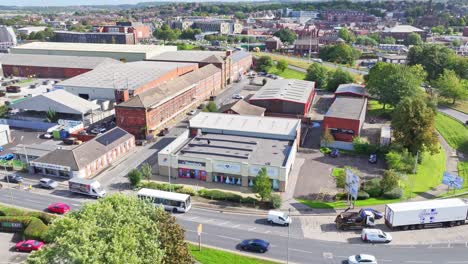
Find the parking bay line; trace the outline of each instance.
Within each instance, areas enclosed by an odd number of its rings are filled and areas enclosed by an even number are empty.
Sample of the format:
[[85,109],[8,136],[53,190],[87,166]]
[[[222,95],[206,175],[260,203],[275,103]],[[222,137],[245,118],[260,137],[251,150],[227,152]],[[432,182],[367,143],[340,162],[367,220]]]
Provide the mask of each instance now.
[[314,254],[314,252],[302,250],[293,248],[288,249],[291,251],[295,251],[305,253]]

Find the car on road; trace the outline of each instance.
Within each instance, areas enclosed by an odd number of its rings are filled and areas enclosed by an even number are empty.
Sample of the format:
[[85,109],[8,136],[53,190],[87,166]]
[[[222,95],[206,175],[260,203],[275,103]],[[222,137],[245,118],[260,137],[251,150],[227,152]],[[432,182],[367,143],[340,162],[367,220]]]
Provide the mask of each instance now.
[[48,189],[55,189],[58,185],[59,184],[55,181],[51,179],[47,178],[41,178],[39,182],[40,187]]
[[377,158],[377,154],[371,154],[369,157],[368,162],[372,164],[376,164],[378,159]]
[[268,241],[260,239],[249,239],[242,241],[239,246],[243,250],[244,250],[262,253],[268,251],[270,244]]
[[5,154],[7,155],[0,156],[0,160],[8,160],[6,161],[14,159],[14,154],[10,153]]
[[348,264],[358,264],[362,263],[369,264],[378,264],[377,261],[377,260],[374,256],[367,254],[357,254],[359,255],[354,255],[349,257],[348,260]]
[[68,205],[64,203],[56,203],[49,205],[47,208],[48,211],[54,213],[60,214],[64,214],[71,210],[71,207]]
[[323,61],[324,60],[315,58],[311,60],[314,62],[319,63],[323,63]]
[[53,137],[54,136],[50,133],[45,133],[41,135],[41,138],[46,139],[52,139]]
[[287,213],[279,211],[270,210],[268,213],[267,222],[271,224],[276,224],[280,225],[287,226],[292,222],[291,218]]
[[340,154],[338,149],[332,149],[332,150],[329,155],[331,156],[329,157],[335,158],[339,157],[339,153]]
[[15,247],[16,251],[29,252],[41,249],[44,245],[44,243],[40,241],[36,240],[23,240],[17,243],[16,243]]
[[364,242],[377,243],[390,243],[392,240],[392,236],[388,233],[381,231],[383,230],[377,229],[363,229],[361,233],[361,238]]
[[187,115],[191,115],[191,116],[196,114],[198,112],[196,110],[192,110],[188,112]]
[[106,132],[106,128],[102,127],[96,127],[92,129],[91,132],[93,134],[100,134]]
[[232,97],[232,99],[244,99],[244,96],[243,96],[239,94],[234,94]]
[[23,177],[20,176],[15,174],[9,174],[4,177],[4,181],[6,182],[15,183],[22,183],[23,181]]

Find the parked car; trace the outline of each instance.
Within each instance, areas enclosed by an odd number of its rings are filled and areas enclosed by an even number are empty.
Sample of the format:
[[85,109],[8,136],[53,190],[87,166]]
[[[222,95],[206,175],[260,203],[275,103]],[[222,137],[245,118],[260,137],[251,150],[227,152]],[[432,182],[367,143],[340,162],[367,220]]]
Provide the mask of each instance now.
[[271,224],[276,224],[281,225],[288,226],[291,222],[292,221],[288,214],[280,211],[276,211],[270,210],[268,213],[268,215],[267,222]]
[[348,260],[348,264],[358,264],[362,263],[371,264],[378,264],[376,259],[374,256],[367,254],[357,254],[359,255],[354,255],[349,257]]
[[206,105],[205,104],[201,104],[196,108],[199,109],[204,109]]
[[39,182],[40,187],[48,189],[55,189],[58,185],[59,184],[55,181],[51,179],[47,178],[41,178]]
[[92,129],[91,132],[93,134],[100,134],[106,132],[106,128],[102,127],[96,127]]
[[382,219],[384,215],[385,214],[381,212],[372,208],[365,208],[364,211],[368,211],[373,213],[374,214],[374,218],[377,219],[375,220]]
[[329,157],[335,158],[339,157],[339,153],[340,154],[338,149],[332,149],[332,150],[329,155],[331,156]]
[[44,243],[40,241],[36,240],[23,240],[19,242],[17,242],[15,247],[16,251],[29,252],[41,249],[44,245]]
[[191,116],[196,114],[198,112],[196,110],[192,110],[188,112],[187,115],[191,115]]
[[383,230],[377,229],[363,229],[361,233],[361,238],[364,242],[377,243],[388,243],[392,241],[392,236],[388,233],[381,231]]
[[64,214],[71,210],[70,206],[64,203],[55,203],[50,205],[47,208],[48,211],[54,213],[60,214]]
[[169,133],[169,129],[167,128],[165,128],[161,130],[158,134],[158,136],[164,136],[168,134]]
[[6,161],[14,159],[14,154],[10,153],[5,154],[7,155],[0,156],[0,160],[8,160]]
[[53,137],[54,136],[50,133],[44,133],[46,134],[42,134],[41,137],[41,138],[46,139],[52,139]]
[[240,244],[240,248],[243,250],[253,251],[256,252],[263,253],[267,251],[268,251],[270,244],[269,242],[264,240],[258,239],[249,239],[242,241]]
[[265,76],[268,75],[264,72],[258,72],[258,76]]
[[22,183],[23,181],[23,177],[20,176],[15,174],[9,174],[4,177],[4,181],[6,182],[15,183]]
[[323,61],[324,60],[315,58],[311,60],[314,62],[319,63],[323,63]]
[[368,163],[375,164],[376,164],[378,159],[377,158],[377,154],[371,154],[369,157],[368,161],[370,162]]
[[135,143],[137,146],[145,146],[147,142],[146,140],[136,140]]
[[243,96],[239,94],[234,94],[232,97],[232,99],[244,99],[244,96]]

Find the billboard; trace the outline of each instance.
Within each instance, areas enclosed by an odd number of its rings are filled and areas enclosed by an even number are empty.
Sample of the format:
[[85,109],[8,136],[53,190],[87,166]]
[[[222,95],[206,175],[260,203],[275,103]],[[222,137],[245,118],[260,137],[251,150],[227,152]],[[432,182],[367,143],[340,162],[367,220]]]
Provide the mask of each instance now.
[[457,189],[461,189],[463,184],[464,179],[461,177],[457,175],[448,173],[449,172],[444,172],[442,182],[442,184],[444,184],[450,187],[451,188]]
[[355,201],[357,198],[358,193],[360,184],[359,182],[360,182],[359,176],[353,173],[350,169],[346,169],[346,176],[345,189],[351,196]]

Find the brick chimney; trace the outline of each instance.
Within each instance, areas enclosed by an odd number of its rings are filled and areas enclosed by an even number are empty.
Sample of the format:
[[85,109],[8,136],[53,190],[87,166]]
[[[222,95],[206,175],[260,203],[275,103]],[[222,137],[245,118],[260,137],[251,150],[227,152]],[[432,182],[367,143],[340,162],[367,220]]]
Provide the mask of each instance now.
[[124,102],[129,100],[129,92],[126,88],[125,90],[115,90],[115,100],[117,104]]

